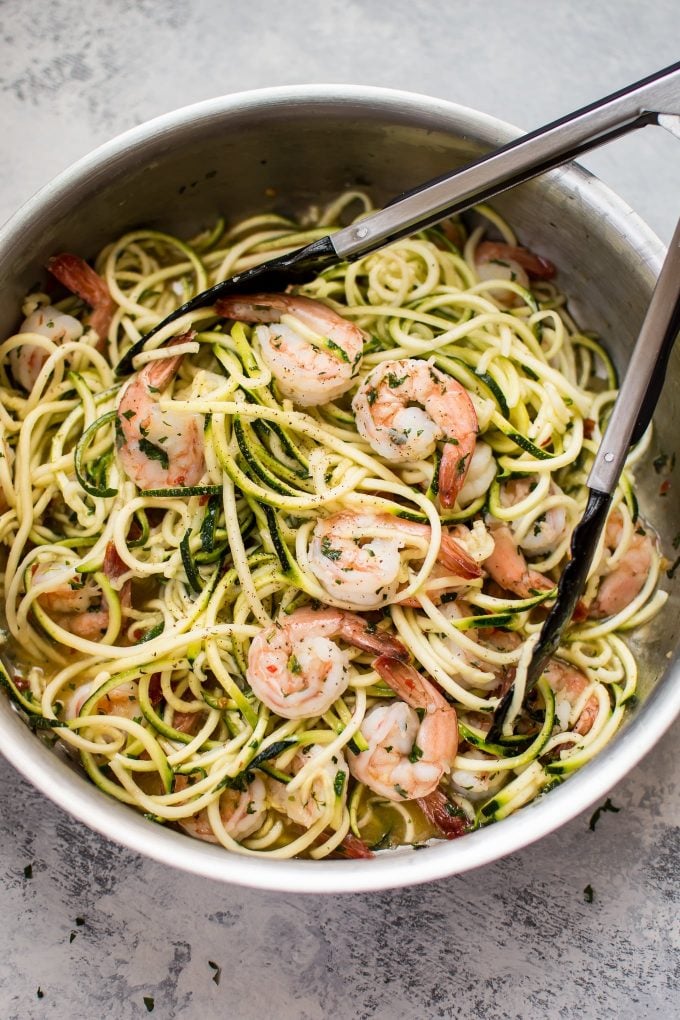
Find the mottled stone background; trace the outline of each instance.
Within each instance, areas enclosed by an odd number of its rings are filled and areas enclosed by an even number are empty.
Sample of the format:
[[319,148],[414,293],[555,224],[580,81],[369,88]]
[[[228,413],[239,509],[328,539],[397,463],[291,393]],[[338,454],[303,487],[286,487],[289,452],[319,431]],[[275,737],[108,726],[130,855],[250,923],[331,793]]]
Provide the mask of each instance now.
[[[679,860],[680,768],[673,746],[678,726],[611,795],[620,812],[603,814],[593,833],[585,816],[509,860],[421,888],[358,896],[303,898],[244,890],[188,877],[105,842],[43,799],[4,762],[0,763],[0,1018],[136,1018],[148,1015],[143,997],[153,997],[156,1018],[230,1017],[236,1020],[350,1018],[590,1018],[618,1020],[680,1016]],[[181,0],[5,0],[0,3],[0,220],[54,174],[103,140],[160,112],[220,93],[267,85],[308,82],[354,82],[405,88],[459,101],[530,128],[677,59],[678,2],[491,0],[483,4],[395,0],[304,2]],[[668,135],[650,128],[585,159],[668,241],[680,206],[680,147]],[[589,884],[595,895],[591,904],[583,894]],[[218,984],[208,960],[221,968]]]

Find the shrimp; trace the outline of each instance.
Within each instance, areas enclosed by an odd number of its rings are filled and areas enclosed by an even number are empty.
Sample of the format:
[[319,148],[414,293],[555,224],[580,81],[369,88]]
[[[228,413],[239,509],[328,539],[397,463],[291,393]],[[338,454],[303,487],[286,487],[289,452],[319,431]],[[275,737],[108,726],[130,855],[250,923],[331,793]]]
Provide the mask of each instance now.
[[296,719],[323,715],[345,690],[350,680],[350,653],[340,648],[333,639],[339,637],[353,646],[379,655],[388,653],[398,659],[407,659],[407,652],[395,638],[370,626],[365,620],[355,614],[328,608],[320,609],[302,608],[283,620],[257,634],[249,647],[247,679],[255,695],[274,712],[283,718]]
[[[308,828],[320,820],[324,813],[334,809],[337,796],[344,796],[347,788],[346,777],[348,773],[347,764],[342,753],[337,752],[331,759],[325,762],[313,776],[311,780],[291,793],[283,782],[267,777],[266,782],[268,798],[272,807],[298,825]],[[290,766],[293,775],[297,774],[301,769],[325,750],[321,745],[314,745],[303,749],[296,754]],[[342,792],[338,794],[340,775],[342,780]]]
[[[198,415],[182,414],[171,411],[161,411],[158,400],[160,392],[167,386],[178,370],[183,354],[170,358],[148,362],[122,392],[118,407],[117,422],[119,431],[118,454],[126,473],[140,489],[156,489],[177,486],[193,486],[200,480],[205,470],[201,419]],[[195,333],[190,331],[175,338],[173,344],[193,339]]]
[[402,699],[387,705],[374,707],[365,715],[361,731],[370,748],[350,758],[349,765],[352,775],[375,792],[393,801],[411,800],[425,798],[435,790],[443,776],[450,771],[457,752],[458,734],[456,711],[433,684],[412,667],[388,656],[382,656],[374,662],[374,668]]
[[438,830],[439,834],[443,837],[450,840],[466,834],[472,827],[472,823],[463,812],[452,804],[441,789],[435,789],[425,797],[419,799],[418,804],[422,812],[433,827]]
[[[267,808],[267,798],[265,784],[259,777],[255,777],[243,791],[226,788],[219,798],[220,818],[228,835],[239,842],[251,835],[259,829],[265,820]],[[178,819],[179,826],[190,835],[203,841],[211,843],[219,843],[210,823],[207,809],[203,809],[196,814],[187,818]],[[176,777],[175,789],[181,789],[177,781],[182,777]]]
[[358,389],[352,404],[358,431],[376,453],[391,462],[410,461],[431,456],[437,440],[445,440],[438,478],[439,501],[443,507],[452,508],[464,483],[475,446],[478,430],[477,414],[467,391],[454,379],[441,372],[428,362],[414,359],[382,362],[367,377]]
[[256,330],[263,359],[275,378],[282,394],[302,406],[315,406],[335,400],[351,388],[362,359],[364,338],[362,330],[319,301],[294,295],[278,294],[258,294],[246,297],[226,297],[215,302],[218,314],[241,321],[261,323]]
[[[109,609],[100,587],[91,576],[87,576],[78,582],[71,567],[55,562],[46,561],[38,564],[33,573],[32,581],[34,585],[49,585],[37,598],[38,604],[57,625],[75,635],[86,639],[95,640],[105,633],[109,624]],[[118,556],[113,543],[108,543],[102,571],[114,583],[128,568]],[[131,603],[131,584],[128,579],[120,588],[120,598],[122,606],[128,609]]]
[[491,526],[491,534],[494,540],[494,551],[484,560],[484,565],[493,580],[502,587],[526,599],[555,587],[555,583],[547,577],[531,568],[516,544],[511,529],[505,525]]
[[[565,507],[560,504],[549,509],[535,519],[524,536],[517,540],[517,545],[530,554],[538,555],[550,552],[565,538],[568,528],[568,521]],[[505,507],[513,506],[527,498],[534,487],[530,477],[509,479],[500,486],[500,502]],[[563,495],[561,489],[551,480],[548,492],[550,496]],[[519,520],[511,525],[513,532],[515,531],[514,524],[520,524]]]
[[[83,332],[83,325],[72,316],[62,312],[50,305],[45,305],[38,308],[25,318],[18,333],[36,334],[47,337],[55,345],[78,340]],[[27,343],[9,351],[8,359],[15,381],[27,391],[31,391],[43,366],[49,357],[48,351],[34,344]]]
[[72,254],[64,253],[52,257],[48,260],[47,267],[51,274],[70,291],[79,297],[92,308],[89,324],[101,342],[106,340],[116,307],[105,281],[80,257]]
[[[95,703],[92,714],[117,716],[130,719],[141,716],[141,710],[137,696],[137,686],[131,682],[124,682],[104,695]],[[100,685],[96,680],[79,686],[67,699],[64,706],[64,719],[69,720],[77,718],[86,702],[96,691]]]
[[[530,278],[549,279],[555,275],[555,266],[548,260],[522,247],[500,242],[485,241],[479,244],[475,251],[475,265],[480,281],[506,279],[517,283],[527,290],[530,285]],[[501,304],[513,306],[522,301],[514,291],[493,288],[497,298]]]
[[[605,567],[596,597],[589,610],[589,616],[596,618],[601,618],[614,615],[622,611],[641,591],[649,574],[653,556],[654,542],[645,525],[639,518],[627,548],[617,563],[611,568]],[[621,543],[623,530],[623,519],[619,510],[610,515],[605,532],[605,546],[612,554]]]
[[[545,668],[543,674],[556,697],[556,715],[563,729],[567,729],[570,716],[590,682],[582,672],[569,663],[558,658],[551,658]],[[598,714],[599,703],[595,695],[591,695],[580,712],[575,724],[572,728],[578,734],[585,735],[591,728]]]
[[[416,545],[415,559],[423,559],[432,532],[428,525],[401,519],[388,514],[343,512],[317,520],[309,550],[309,566],[328,593],[360,610],[377,609],[393,599],[399,586],[403,566],[399,551],[409,544]],[[464,548],[447,534],[443,532],[439,560],[449,572],[465,579],[481,577],[480,569]]]
[[[449,778],[449,785],[452,792],[473,802],[484,800],[492,796],[507,783],[507,773],[501,772],[486,772],[481,769],[478,773],[460,769],[451,771]],[[469,759],[480,759],[480,764],[491,759],[489,756],[473,748],[466,751],[465,757]]]

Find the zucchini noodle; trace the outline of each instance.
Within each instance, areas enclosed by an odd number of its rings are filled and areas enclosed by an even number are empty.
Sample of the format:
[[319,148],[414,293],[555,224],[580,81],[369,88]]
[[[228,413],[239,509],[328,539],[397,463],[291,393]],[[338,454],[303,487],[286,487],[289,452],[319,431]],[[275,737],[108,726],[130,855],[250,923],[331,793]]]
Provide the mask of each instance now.
[[[598,339],[576,327],[548,262],[520,247],[510,226],[486,206],[353,263],[329,269],[294,294],[235,298],[181,317],[133,359],[133,376],[119,379],[114,368],[147,331],[179,305],[218,281],[312,240],[372,208],[364,193],[348,192],[298,223],[270,213],[226,227],[222,219],[188,242],[158,231],[136,229],[105,247],[91,268],[74,256],[56,256],[49,269],[72,289],[57,301],[38,291],[26,296],[21,330],[0,344],[0,541],[5,549],[6,661],[0,679],[19,709],[46,740],[59,741],[105,793],[143,812],[152,824],[173,825],[234,852],[273,857],[367,856],[390,847],[459,835],[509,815],[589,761],[615,733],[636,690],[636,663],[622,635],[650,620],[667,599],[658,586],[664,563],[655,534],[638,513],[633,468],[649,445],[649,433],[629,456],[581,605],[535,691],[525,697],[526,668],[587,497],[586,478],[616,395],[616,371]],[[491,715],[512,679],[516,690],[499,743],[487,743]],[[74,260],[90,289],[68,281],[61,267]]]

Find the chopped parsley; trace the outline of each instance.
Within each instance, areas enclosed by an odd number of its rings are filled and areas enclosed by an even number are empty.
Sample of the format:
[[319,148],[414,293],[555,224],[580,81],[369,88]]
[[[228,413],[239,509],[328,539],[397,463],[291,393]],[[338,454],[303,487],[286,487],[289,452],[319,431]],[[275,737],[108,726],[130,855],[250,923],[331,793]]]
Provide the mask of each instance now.
[[421,759],[423,755],[423,751],[415,743],[409,755],[409,759],[412,763],[416,763]]
[[680,565],[680,556],[678,556],[670,567],[666,572],[667,576],[670,580],[674,579],[676,571]]
[[302,673],[302,668],[300,662],[294,654],[291,654],[288,661],[288,668],[289,672],[296,675]]
[[126,420],[130,420],[132,418],[136,416],[136,412],[132,409],[125,410],[127,411],[122,412],[122,417],[126,418]]
[[378,395],[377,388],[372,388],[366,391],[366,399],[370,407],[376,402]]
[[169,467],[169,459],[167,453],[160,447],[153,444],[143,437],[139,442],[139,450],[150,460],[160,462],[162,468],[167,470]]
[[587,903],[592,903],[594,900],[594,891],[590,883],[583,889],[584,898]]
[[330,539],[325,535],[321,542],[321,554],[333,561],[337,561],[342,554],[341,549],[334,549],[331,544]]
[[25,879],[32,879],[33,875],[33,871],[32,864],[29,864],[24,867],[23,871]]
[[346,772],[339,770],[336,774],[334,782],[334,789],[336,797],[340,797],[342,794],[345,782],[346,776]]
[[149,1013],[153,1011],[155,1006],[155,1001],[153,997],[149,996],[144,996],[143,1001],[147,1011]]
[[590,819],[589,826],[590,831],[594,831],[602,813],[607,812],[618,813],[621,809],[612,803],[611,798],[607,798],[603,805],[597,808]]
[[408,375],[404,375],[403,377],[398,377],[395,373],[389,372],[387,375],[388,384],[390,388],[397,388],[403,384],[408,379]]
[[380,839],[368,848],[372,851],[377,851],[385,849],[391,845],[391,837],[392,829],[387,829]]
[[394,787],[395,791],[403,798],[408,801],[408,794],[399,784],[395,784]]

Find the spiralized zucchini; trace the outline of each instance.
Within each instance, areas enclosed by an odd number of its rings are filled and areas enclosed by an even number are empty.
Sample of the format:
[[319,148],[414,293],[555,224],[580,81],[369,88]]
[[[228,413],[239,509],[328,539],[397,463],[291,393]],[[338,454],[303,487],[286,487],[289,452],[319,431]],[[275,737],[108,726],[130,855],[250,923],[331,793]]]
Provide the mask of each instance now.
[[[658,585],[662,559],[653,534],[638,515],[632,470],[650,442],[647,435],[629,457],[583,603],[553,664],[528,700],[523,691],[527,663],[586,498],[585,479],[617,390],[614,369],[599,341],[578,329],[553,281],[528,278],[512,259],[513,230],[486,206],[477,210],[470,230],[458,222],[424,232],[350,265],[330,269],[297,293],[326,306],[362,332],[358,357],[291,306],[280,319],[347,381],[337,395],[310,404],[276,368],[261,326],[206,308],[165,329],[137,361],[130,384],[113,372],[121,357],[170,310],[217,281],[313,239],[371,207],[367,196],[352,191],[299,224],[269,213],[226,227],[221,220],[188,242],[150,229],[133,231],[104,248],[94,263],[114,302],[107,336],[100,338],[89,324],[90,307],[74,293],[53,304],[45,293],[31,293],[23,305],[28,325],[0,346],[0,538],[6,550],[5,594],[10,658],[21,666],[1,679],[31,723],[72,750],[96,785],[159,824],[171,824],[237,852],[273,857],[348,855],[465,832],[506,816],[591,759],[614,734],[636,689],[636,663],[621,635],[651,618],[666,600]],[[353,774],[376,741],[376,714],[401,700],[375,662],[381,641],[404,647],[449,727],[457,714],[459,746],[422,797],[414,777],[440,745],[401,747],[406,790],[392,772],[395,751],[384,742],[375,768],[395,791],[389,795]],[[370,414],[385,413],[371,379],[380,379],[386,401],[413,386],[401,409],[410,415],[425,399],[415,380],[425,365],[450,414],[461,388],[473,406],[479,431],[464,432],[475,453],[457,463],[464,482],[448,505],[440,485],[461,438],[446,432],[430,453],[396,461],[379,452],[358,425],[352,399],[363,390]],[[340,693],[319,710],[289,718],[257,698],[254,656],[269,654],[294,619],[326,620],[334,610],[338,631],[327,639],[315,623],[285,664],[286,682],[305,675],[315,654],[330,672],[338,654]],[[486,743],[490,716],[511,676],[517,689],[500,743]],[[159,440],[146,419],[133,450],[126,430],[143,403],[169,425]],[[444,556],[450,539],[478,569],[462,577]],[[382,432],[397,446],[415,438],[385,417]],[[35,329],[42,310],[80,322],[60,334],[52,319]],[[176,355],[175,369],[160,387],[125,388],[160,375]],[[624,605],[612,600],[606,581],[629,584]],[[357,616],[376,648],[352,644]],[[504,579],[489,564],[507,538]],[[437,821],[433,795],[451,822]],[[180,455],[188,460],[167,483]],[[270,684],[284,683],[272,666]]]

